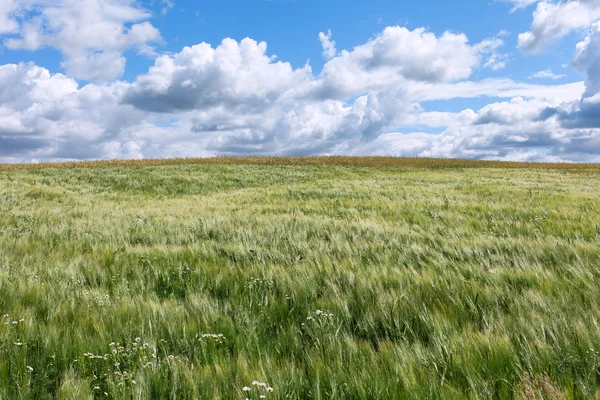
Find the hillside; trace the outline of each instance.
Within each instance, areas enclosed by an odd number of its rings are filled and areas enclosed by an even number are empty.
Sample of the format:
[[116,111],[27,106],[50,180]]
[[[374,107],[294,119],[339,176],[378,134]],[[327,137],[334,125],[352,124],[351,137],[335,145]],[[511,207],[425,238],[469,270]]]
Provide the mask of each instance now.
[[599,165],[506,163],[451,160],[334,157],[330,158],[273,158],[172,160],[0,166],[0,399],[162,398],[177,399],[212,398],[383,398],[594,398],[600,384],[600,173]]

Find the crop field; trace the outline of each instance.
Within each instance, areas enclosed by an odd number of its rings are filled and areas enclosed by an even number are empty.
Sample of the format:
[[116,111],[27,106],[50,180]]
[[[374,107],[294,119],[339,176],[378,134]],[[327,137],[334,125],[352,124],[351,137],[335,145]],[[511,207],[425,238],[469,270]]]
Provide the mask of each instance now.
[[336,157],[303,159],[269,158],[186,160],[0,166],[0,399],[462,399],[600,399],[600,167],[596,165],[551,165],[439,160]]

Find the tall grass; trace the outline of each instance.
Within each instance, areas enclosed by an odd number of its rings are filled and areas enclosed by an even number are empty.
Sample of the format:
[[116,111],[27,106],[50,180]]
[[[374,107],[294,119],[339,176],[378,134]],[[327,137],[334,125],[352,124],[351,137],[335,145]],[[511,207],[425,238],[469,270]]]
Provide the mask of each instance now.
[[3,166],[0,170],[0,399],[162,398],[169,399],[221,398],[225,399],[336,398],[391,399],[594,398],[600,385],[600,179],[596,165],[569,169],[514,168],[441,162],[428,170],[391,165],[401,159],[361,159],[317,159],[265,159],[174,162],[166,161],[80,164],[89,168]]

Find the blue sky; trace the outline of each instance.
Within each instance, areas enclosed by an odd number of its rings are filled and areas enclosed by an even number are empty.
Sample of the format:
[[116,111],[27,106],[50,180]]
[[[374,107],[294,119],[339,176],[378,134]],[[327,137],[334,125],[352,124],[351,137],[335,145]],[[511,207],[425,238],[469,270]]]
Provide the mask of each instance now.
[[448,1],[234,0],[212,1],[172,0],[4,0],[0,8],[0,162],[94,158],[190,157],[226,154],[366,154],[587,162],[600,161],[600,127],[594,113],[599,107],[600,0],[464,0]]

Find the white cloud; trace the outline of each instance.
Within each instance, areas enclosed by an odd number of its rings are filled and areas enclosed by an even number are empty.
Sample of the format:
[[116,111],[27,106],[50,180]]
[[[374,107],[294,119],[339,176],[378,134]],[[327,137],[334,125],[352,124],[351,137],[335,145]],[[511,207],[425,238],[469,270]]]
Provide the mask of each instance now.
[[362,94],[370,90],[380,90],[386,87],[401,84],[407,80],[436,82],[453,81],[467,78],[480,62],[479,48],[469,45],[466,35],[446,32],[439,37],[423,28],[418,28],[411,31],[404,27],[386,27],[382,33],[362,45],[356,47],[350,51],[343,50],[325,65],[319,80],[320,89],[325,97],[343,95],[350,96]]
[[469,110],[454,114],[446,113],[443,117],[448,128],[439,134],[431,134],[420,132],[393,133],[381,135],[375,140],[350,150],[350,154],[376,154],[396,156],[445,157],[513,160],[524,161],[555,161],[600,162],[600,129],[570,129],[562,127],[556,119],[545,120],[537,118],[541,109],[559,104],[520,98],[514,98],[507,102],[491,103],[475,113]]
[[[587,34],[584,40],[577,44],[572,64],[575,69],[586,77],[584,90],[579,99],[563,99],[563,103],[553,107],[548,107],[541,111],[538,119],[546,121],[555,121],[562,129],[577,130],[584,136],[578,143],[594,143],[581,150],[585,152],[590,149],[595,152],[600,151],[598,147],[597,131],[600,126],[600,104],[596,100],[600,94],[600,20],[600,0],[562,0],[557,3],[550,3],[546,1],[539,3],[534,15],[531,31],[519,36],[519,45],[524,52],[533,52],[538,51],[554,40],[561,37],[574,30],[586,28]],[[537,73],[533,77],[542,77],[552,78],[559,77],[548,70]]]
[[586,90],[584,97],[592,96],[600,92],[600,20],[592,28],[590,35],[586,37],[583,41],[577,44],[576,48],[576,52],[572,63],[576,70],[587,76],[586,83]]
[[149,73],[138,77],[125,97],[125,102],[132,104],[141,109],[160,112],[182,111],[222,106],[237,108],[238,112],[256,109],[261,110],[286,96],[286,94],[310,82],[313,73],[308,65],[299,69],[293,69],[289,63],[278,61],[266,54],[267,46],[265,42],[258,42],[247,38],[238,43],[232,39],[225,39],[216,49],[206,43],[184,48],[181,52],[174,55],[165,55],[158,58]]
[[[7,8],[9,12],[0,8],[0,23],[7,15],[13,26],[7,33],[0,30],[0,34],[13,34],[4,40],[5,46],[10,49],[36,50],[42,47],[52,47],[57,49],[65,56],[62,65],[68,75],[74,78],[88,80],[108,81],[119,77],[123,74],[126,60],[122,55],[124,51],[130,48],[147,49],[149,43],[161,40],[160,32],[146,20],[151,16],[148,11],[138,6],[134,0],[22,0],[16,8],[10,6],[11,0]],[[14,24],[19,22],[15,30]]]
[[507,63],[508,56],[506,55],[492,54],[489,58],[483,65],[484,68],[489,68],[495,71],[502,69],[506,67]]
[[123,141],[123,133],[142,119],[143,113],[131,107],[118,104],[118,99],[126,84],[118,82],[108,86],[88,85],[79,89],[77,82],[61,74],[50,74],[48,70],[32,64],[9,64],[0,66],[0,145],[0,156],[47,159],[68,158],[100,158],[106,156],[102,151],[104,143],[118,137]]
[[[475,47],[477,53],[485,57],[486,56],[488,57],[482,66],[485,68],[489,68],[495,71],[505,68],[508,61],[508,55],[500,53],[497,51],[499,47],[503,46],[504,42],[496,36],[495,38],[487,39],[479,43]],[[504,31],[501,31],[498,36],[505,36]]]
[[542,70],[535,73],[530,76],[530,79],[536,78],[537,79],[550,79],[555,80],[560,79],[565,77],[567,75],[561,74],[554,74],[551,69],[545,69],[547,70]]
[[[600,154],[598,130],[588,118],[586,125],[564,122],[563,101],[577,103],[585,89],[583,82],[561,85],[538,85],[503,79],[468,81],[473,71],[486,65],[503,43],[495,37],[471,45],[463,34],[447,33],[437,36],[422,29],[390,27],[361,46],[340,52],[325,64],[322,72],[315,77],[309,65],[297,68],[268,54],[266,43],[245,39],[239,42],[228,38],[215,47],[205,43],[185,48],[179,53],[158,57],[150,70],[131,83],[117,81],[110,84],[88,84],[80,88],[73,78],[30,64],[0,66],[0,159],[7,161],[91,158],[190,157],[224,154],[377,154],[485,158],[590,160]],[[468,109],[458,113],[428,111],[429,101],[484,96],[494,98],[495,102],[477,111]],[[589,78],[594,75],[596,39],[593,35],[581,44],[574,65]],[[142,26],[130,35],[144,39],[146,29]],[[93,64],[94,59],[84,59],[82,65]],[[434,135],[423,132],[432,129],[442,132]]]
[[320,32],[319,35],[319,39],[322,45],[323,51],[323,56],[327,61],[335,57],[337,53],[336,44],[332,39],[332,35],[330,30],[328,30],[327,34]]
[[5,34],[11,34],[17,32],[19,28],[19,24],[15,19],[15,13],[19,10],[18,4],[16,0],[3,0],[0,4],[0,35]]
[[546,109],[542,114],[543,117],[549,119],[555,119],[560,122],[562,127],[574,129],[592,129],[600,127],[600,88],[600,21],[593,26],[589,35],[581,42],[576,45],[576,52],[572,64],[575,69],[586,76],[585,85],[585,90],[579,102],[566,102],[557,107],[551,107]]
[[539,2],[533,14],[533,20],[530,31],[519,34],[518,39],[518,47],[523,53],[530,54],[539,52],[556,40],[561,38],[574,30],[584,29],[589,27],[600,18],[600,0],[562,0],[557,3],[546,1]]
[[[439,38],[421,28],[411,31],[402,27],[389,27],[376,37],[350,51],[345,50],[326,63],[320,75],[315,78],[309,65],[295,70],[289,63],[277,61],[275,57],[267,55],[267,43],[246,39],[239,42],[226,38],[216,49],[205,43],[183,49],[179,54],[160,56],[148,73],[137,78],[124,101],[146,110],[167,112],[223,106],[234,107],[240,112],[250,109],[261,109],[285,102],[321,100],[343,100],[371,93],[393,90],[398,93],[408,90],[420,82],[438,83],[455,81],[469,77],[472,71],[480,65],[483,58],[495,53],[502,44],[501,39],[489,39],[471,46],[463,34],[444,33]],[[328,35],[323,37],[330,40]]]

